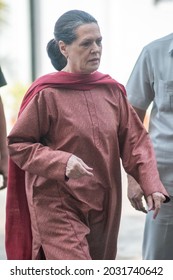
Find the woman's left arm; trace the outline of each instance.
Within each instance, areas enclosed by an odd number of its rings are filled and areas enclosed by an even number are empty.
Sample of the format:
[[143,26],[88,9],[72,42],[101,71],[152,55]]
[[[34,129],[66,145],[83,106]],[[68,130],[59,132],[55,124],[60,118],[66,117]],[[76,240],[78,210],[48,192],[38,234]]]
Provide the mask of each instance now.
[[165,188],[160,180],[154,151],[152,143],[150,137],[148,133],[144,127],[136,113],[124,95],[120,94],[119,97],[120,114],[119,135],[118,133],[119,140],[120,154],[122,159],[122,163],[124,168],[127,173],[134,177],[141,187],[147,200],[148,204],[149,210],[155,209],[154,217],[156,216],[163,201],[169,201],[169,196]]

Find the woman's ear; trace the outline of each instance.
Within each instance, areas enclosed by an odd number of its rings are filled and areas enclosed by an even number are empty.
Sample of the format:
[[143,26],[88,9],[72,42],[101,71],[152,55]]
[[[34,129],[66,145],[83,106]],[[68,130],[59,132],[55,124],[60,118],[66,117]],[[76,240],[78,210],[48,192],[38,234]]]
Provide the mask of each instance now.
[[67,46],[64,42],[60,40],[58,43],[59,44],[59,48],[62,54],[67,58],[68,57],[67,50]]

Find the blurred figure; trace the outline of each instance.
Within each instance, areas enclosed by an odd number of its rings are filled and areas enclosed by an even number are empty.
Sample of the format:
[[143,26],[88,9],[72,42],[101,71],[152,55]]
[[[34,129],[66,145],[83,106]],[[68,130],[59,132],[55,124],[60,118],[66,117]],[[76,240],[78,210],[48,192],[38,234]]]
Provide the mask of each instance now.
[[[149,132],[153,143],[156,156],[158,169],[161,180],[170,195],[171,201],[167,204],[163,204],[156,220],[153,220],[152,216],[152,212],[148,212],[146,219],[143,244],[143,259],[150,260],[156,260],[160,259],[169,260],[173,260],[173,175],[173,33],[162,38],[156,40],[144,47],[135,65],[128,82],[126,88],[129,101],[133,106],[142,122],[143,122],[148,108],[152,102],[152,108],[149,121]],[[129,177],[128,196],[135,209],[145,212],[145,208],[142,202],[143,192],[138,184],[133,180],[135,179]]]
[[[6,139],[7,134],[6,129],[6,123],[4,111],[3,104],[0,96],[0,174],[3,178],[2,179],[2,185],[0,185],[0,190],[6,188],[7,184],[8,165],[8,153]],[[0,87],[6,85],[6,81],[0,66]]]

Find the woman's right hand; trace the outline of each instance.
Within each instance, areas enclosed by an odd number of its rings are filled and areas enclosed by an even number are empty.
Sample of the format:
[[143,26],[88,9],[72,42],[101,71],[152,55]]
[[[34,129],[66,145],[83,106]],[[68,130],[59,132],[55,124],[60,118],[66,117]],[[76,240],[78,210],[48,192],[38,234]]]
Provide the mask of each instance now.
[[77,179],[81,177],[86,175],[87,176],[93,176],[92,170],[94,169],[88,166],[88,165],[83,162],[83,160],[74,155],[72,155],[69,159],[67,163],[66,170],[66,174],[65,174],[68,178]]

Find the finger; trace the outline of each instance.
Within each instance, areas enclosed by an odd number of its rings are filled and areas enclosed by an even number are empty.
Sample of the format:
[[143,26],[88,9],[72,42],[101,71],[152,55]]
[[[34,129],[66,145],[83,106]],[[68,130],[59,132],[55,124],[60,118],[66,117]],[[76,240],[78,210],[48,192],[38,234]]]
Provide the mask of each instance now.
[[160,201],[161,203],[165,201],[166,198],[165,197],[162,193],[156,192],[152,194],[153,199],[155,200],[155,199]]
[[157,216],[159,212],[160,208],[156,208],[154,211],[153,216],[153,218],[154,220]]
[[152,203],[153,203],[153,207],[151,208],[150,206],[149,210],[154,209],[153,217],[154,219],[156,218],[158,214],[162,204],[165,199],[164,195],[160,193],[154,193],[150,196],[148,197],[150,201],[150,197],[151,197]]
[[151,195],[150,194],[147,198],[147,201],[148,211],[151,211],[152,210],[154,206],[153,201],[153,199]]
[[80,174],[84,176],[84,175],[93,176],[93,173],[89,171],[82,165],[81,166],[80,164],[78,172],[79,170]]
[[138,202],[137,209],[138,210],[142,212],[147,213],[147,211],[144,206],[142,202],[142,200],[139,204]]
[[143,204],[142,199],[138,200],[132,199],[131,201],[131,205],[137,210],[142,212],[147,213],[147,212]]
[[155,210],[154,211],[153,216],[154,220],[157,216],[161,207],[161,205],[164,200],[165,199],[163,195],[161,194],[154,193],[153,195],[154,207]]
[[86,170],[90,170],[90,171],[94,169],[90,167],[83,161],[83,160],[79,158],[79,160],[81,164]]
[[90,167],[82,160],[83,159],[78,158],[80,165],[82,168],[82,174],[90,176],[93,176],[93,173],[91,171],[94,169]]
[[66,168],[66,176],[70,178],[77,179],[81,177],[86,175],[89,176],[93,176],[93,173],[92,173],[84,168],[79,162],[72,168],[70,167],[71,168]]
[[82,176],[86,175],[89,176],[93,176],[93,173],[90,171],[94,170],[91,168],[86,164],[79,158],[74,155],[72,155],[69,159],[67,163],[66,170],[66,175],[67,177],[76,179],[81,177]]
[[155,206],[154,207],[155,211],[154,209],[153,218],[154,220],[157,216],[160,210],[161,206],[161,202],[157,201],[154,201]]

